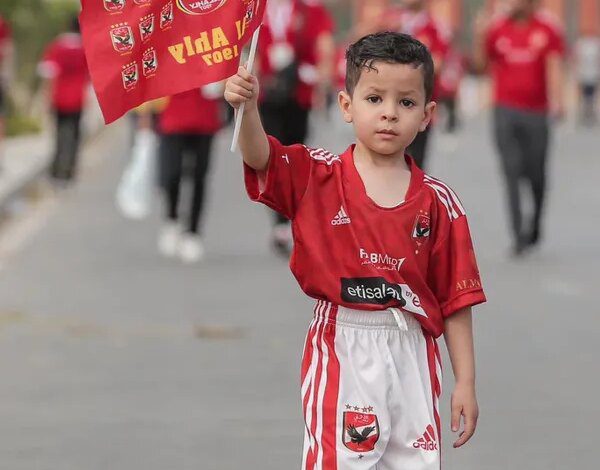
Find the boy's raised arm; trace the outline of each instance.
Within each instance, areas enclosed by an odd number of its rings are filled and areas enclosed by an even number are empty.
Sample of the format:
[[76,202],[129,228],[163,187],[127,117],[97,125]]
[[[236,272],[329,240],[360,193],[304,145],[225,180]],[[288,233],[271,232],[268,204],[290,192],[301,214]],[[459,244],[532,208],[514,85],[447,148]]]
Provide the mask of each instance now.
[[257,78],[249,73],[244,67],[239,67],[237,74],[229,78],[226,83],[224,97],[229,104],[237,110],[243,102],[245,106],[239,138],[239,146],[245,163],[255,170],[262,171],[266,169],[269,161],[270,148],[267,136],[262,125],[259,115],[257,101],[259,93],[259,87]]

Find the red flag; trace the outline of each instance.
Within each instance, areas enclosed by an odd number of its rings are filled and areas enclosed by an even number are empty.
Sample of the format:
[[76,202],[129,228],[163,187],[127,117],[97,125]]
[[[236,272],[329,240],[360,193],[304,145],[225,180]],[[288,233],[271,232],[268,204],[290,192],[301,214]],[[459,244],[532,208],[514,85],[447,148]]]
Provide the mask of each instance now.
[[112,122],[129,110],[147,101],[169,95],[175,94],[226,78],[236,72],[242,48],[262,21],[266,0],[82,0],[82,10],[80,20],[84,46],[92,80],[106,123]]

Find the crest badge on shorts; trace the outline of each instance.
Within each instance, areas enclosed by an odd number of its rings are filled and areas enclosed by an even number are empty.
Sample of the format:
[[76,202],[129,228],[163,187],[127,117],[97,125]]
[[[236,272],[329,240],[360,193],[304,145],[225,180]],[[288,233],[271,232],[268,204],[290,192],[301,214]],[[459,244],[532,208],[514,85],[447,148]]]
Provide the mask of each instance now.
[[374,414],[346,411],[343,416],[343,435],[342,437],[344,445],[350,450],[357,453],[373,451],[380,435],[380,431],[377,416]]

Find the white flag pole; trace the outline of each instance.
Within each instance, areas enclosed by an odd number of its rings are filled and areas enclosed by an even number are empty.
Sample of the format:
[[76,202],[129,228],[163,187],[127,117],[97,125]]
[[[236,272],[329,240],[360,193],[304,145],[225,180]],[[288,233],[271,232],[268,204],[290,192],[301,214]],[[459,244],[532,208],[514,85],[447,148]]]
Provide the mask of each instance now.
[[[235,116],[235,122],[232,143],[230,149],[232,153],[236,151],[245,107],[245,103],[242,103],[238,109]],[[250,74],[253,67],[261,26],[259,25],[253,34],[250,49],[249,56],[247,64],[247,69]]]

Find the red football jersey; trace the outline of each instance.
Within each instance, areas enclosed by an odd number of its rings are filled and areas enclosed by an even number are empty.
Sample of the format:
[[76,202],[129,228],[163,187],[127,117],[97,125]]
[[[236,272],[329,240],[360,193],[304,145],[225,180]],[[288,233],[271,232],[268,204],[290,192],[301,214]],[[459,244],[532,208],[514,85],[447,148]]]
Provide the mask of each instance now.
[[319,79],[317,70],[318,58],[316,47],[317,39],[323,34],[331,34],[335,26],[327,8],[317,2],[308,2],[300,0],[293,0],[282,5],[274,3],[268,4],[259,39],[259,69],[263,78],[268,79],[277,68],[275,63],[277,59],[279,50],[284,49],[298,65],[298,83],[294,94],[297,102],[303,109],[310,109],[312,105],[314,88]]
[[270,136],[270,160],[266,172],[257,172],[245,165],[245,182],[250,199],[263,203],[292,220],[295,247],[289,264],[303,291],[311,297],[355,309],[374,310],[398,307],[415,315],[425,330],[436,337],[444,332],[444,318],[462,308],[475,305],[485,301],[468,225],[463,206],[453,191],[442,182],[425,174],[407,157],[411,172],[411,182],[404,202],[393,208],[380,207],[369,198],[353,160],[353,145],[341,157],[321,149],[310,149],[302,145],[284,146]]
[[218,99],[206,95],[202,89],[195,89],[172,96],[168,98],[168,103],[165,108],[161,113],[159,119],[159,128],[162,133],[167,134],[215,134],[222,126],[221,106],[222,102],[221,95]]
[[89,81],[87,64],[81,38],[78,34],[66,33],[61,35],[49,45],[44,55],[41,67],[43,75],[52,80],[52,98],[53,106],[58,110],[64,112],[78,112],[82,110],[86,91]]
[[[416,13],[410,11],[402,8],[393,7],[387,12],[385,21],[390,29],[413,36],[428,48],[438,67],[442,63],[448,51],[450,42],[449,33],[448,35],[428,11],[424,11]],[[434,85],[433,97],[434,101],[439,96],[438,79]],[[441,72],[436,67],[436,76]]]
[[546,66],[548,58],[551,54],[564,54],[564,39],[562,33],[556,24],[545,14],[535,14],[529,21],[523,24],[518,23],[508,17],[502,17],[496,21],[488,32],[485,46],[490,62],[494,83],[496,104],[534,111],[545,111],[548,107]]

